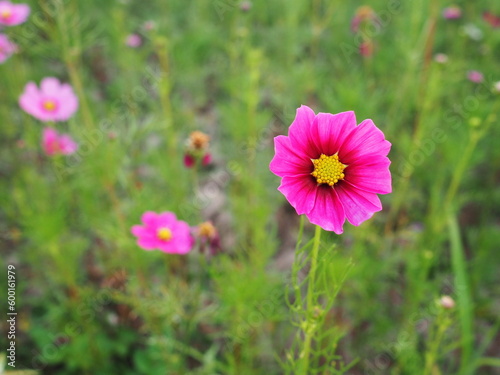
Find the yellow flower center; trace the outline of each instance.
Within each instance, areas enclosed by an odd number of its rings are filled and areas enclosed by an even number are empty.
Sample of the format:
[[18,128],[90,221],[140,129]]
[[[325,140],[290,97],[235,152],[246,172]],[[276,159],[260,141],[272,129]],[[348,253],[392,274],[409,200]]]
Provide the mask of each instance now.
[[46,100],[45,102],[44,100],[43,106],[46,110],[50,111],[54,111],[56,107],[56,103],[54,101],[50,100]]
[[172,237],[172,233],[170,229],[166,228],[160,228],[157,232],[157,237],[161,240],[165,241],[169,241]]
[[317,159],[311,159],[314,166],[314,171],[310,174],[316,178],[318,184],[329,184],[327,185],[332,186],[340,180],[343,180],[345,176],[343,172],[347,165],[342,164],[339,160],[338,155],[336,154],[329,156],[323,154]]
[[5,9],[0,12],[0,16],[1,18],[6,20],[10,18],[12,14],[12,13],[9,9]]

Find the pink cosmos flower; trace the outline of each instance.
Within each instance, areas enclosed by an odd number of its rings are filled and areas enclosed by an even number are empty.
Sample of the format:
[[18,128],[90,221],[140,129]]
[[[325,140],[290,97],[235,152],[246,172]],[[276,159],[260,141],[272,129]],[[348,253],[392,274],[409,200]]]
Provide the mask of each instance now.
[[137,242],[139,246],[145,250],[151,250],[158,249],[164,252],[174,254],[186,254],[193,248],[194,241],[191,235],[190,226],[184,221],[177,220],[175,214],[170,212],[165,212],[158,214],[147,210],[142,216],[141,220],[144,226],[134,225],[131,229],[132,234],[137,237]]
[[127,36],[126,41],[126,45],[130,47],[135,48],[139,47],[142,43],[142,39],[141,38],[138,34],[131,34]]
[[19,97],[19,104],[22,109],[36,118],[44,122],[53,121],[66,121],[75,113],[78,108],[78,98],[74,93],[72,87],[68,84],[61,84],[58,79],[51,77],[42,79],[39,90],[34,82],[29,82],[25,87],[23,94]]
[[346,217],[351,224],[358,226],[383,208],[377,194],[386,194],[392,192],[391,175],[389,169],[390,161],[387,156],[392,144],[387,141],[382,133],[371,120],[365,120],[358,126],[353,111],[336,114],[320,113],[316,115],[308,106],[301,106],[297,111],[295,119],[290,127],[288,136],[275,136],[275,155],[270,164],[270,168],[273,173],[282,178],[279,190],[296,210],[299,215],[305,214],[310,221],[326,230],[341,234]]
[[14,4],[9,1],[0,1],[0,25],[12,26],[18,25],[26,21],[29,15],[30,11],[30,7],[26,4]]
[[78,148],[77,144],[73,140],[69,135],[64,134],[60,134],[53,128],[48,127],[43,130],[42,146],[44,150],[47,155],[51,156],[59,154],[64,155],[68,155],[74,153]]
[[360,26],[364,23],[375,25],[380,28],[381,22],[379,18],[373,9],[369,6],[362,6],[356,9],[355,15],[351,21],[351,31],[354,33],[358,33],[360,30]]
[[0,63],[2,63],[8,59],[13,53],[17,51],[17,45],[10,41],[6,34],[0,34]]
[[480,83],[484,81],[484,77],[482,73],[478,71],[474,70],[470,70],[472,71],[468,71],[467,76],[468,80],[474,83]]
[[461,8],[457,6],[449,6],[451,7],[444,8],[442,13],[444,18],[447,19],[457,19],[461,17],[462,13]]

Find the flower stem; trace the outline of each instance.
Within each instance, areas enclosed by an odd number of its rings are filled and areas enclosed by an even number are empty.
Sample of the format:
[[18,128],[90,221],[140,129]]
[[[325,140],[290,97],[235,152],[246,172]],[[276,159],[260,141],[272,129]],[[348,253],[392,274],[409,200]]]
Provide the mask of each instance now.
[[455,286],[458,302],[459,315],[461,327],[461,370],[465,369],[470,361],[473,349],[473,307],[468,278],[467,273],[466,261],[460,235],[460,230],[455,215],[451,211],[448,215],[448,223],[450,238],[450,245],[452,266],[455,282]]
[[312,317],[314,313],[314,304],[315,284],[316,272],[318,263],[317,261],[318,257],[321,233],[321,227],[316,225],[312,251],[310,255],[311,259],[311,263],[309,273],[308,289],[306,298],[307,304],[307,313],[306,318],[304,347],[300,356],[303,358],[302,374],[307,374],[309,367],[309,360],[312,340],[315,330],[315,325],[312,321]]

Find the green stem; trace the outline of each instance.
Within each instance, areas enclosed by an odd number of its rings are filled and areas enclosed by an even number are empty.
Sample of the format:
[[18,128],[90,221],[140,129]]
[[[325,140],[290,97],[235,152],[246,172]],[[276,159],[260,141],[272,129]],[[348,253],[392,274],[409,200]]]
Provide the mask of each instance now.
[[303,359],[302,374],[307,374],[309,367],[309,360],[312,340],[315,330],[314,321],[311,325],[311,318],[314,313],[314,304],[315,282],[320,241],[321,233],[321,227],[316,225],[313,243],[313,247],[310,255],[311,257],[311,264],[309,272],[309,278],[307,295],[306,299],[307,301],[307,312],[306,319],[304,347],[301,356]]
[[468,163],[478,142],[480,137],[478,133],[473,132],[470,137],[469,141],[466,148],[462,154],[462,157],[454,171],[450,185],[447,192],[444,205],[445,209],[447,209],[455,196],[463,176],[467,168]]
[[448,213],[448,224],[451,243],[451,257],[454,276],[461,328],[461,345],[462,349],[461,354],[461,374],[470,362],[473,342],[473,323],[471,298],[467,276],[466,263],[460,236],[459,227],[456,218],[452,213]]

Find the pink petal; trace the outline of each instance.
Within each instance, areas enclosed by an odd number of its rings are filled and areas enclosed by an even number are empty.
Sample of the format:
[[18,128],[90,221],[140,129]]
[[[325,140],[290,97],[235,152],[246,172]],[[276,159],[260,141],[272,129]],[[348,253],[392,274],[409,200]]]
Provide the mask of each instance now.
[[386,156],[389,152],[391,147],[391,143],[385,140],[385,137],[382,131],[376,127],[372,120],[364,120],[364,121],[351,132],[346,139],[339,153],[340,160],[345,164],[351,164],[358,158],[364,155],[379,155]]
[[283,177],[280,187],[278,189],[286,198],[289,202],[296,210],[298,215],[309,213],[315,205],[316,197],[317,184],[311,176],[303,175],[305,176],[296,176],[292,177],[288,176]]
[[344,142],[351,132],[355,130],[357,126],[355,115],[353,111],[349,111],[336,114],[320,113],[316,116],[313,127],[314,127],[313,134],[315,133],[316,143],[321,152],[322,153],[328,156],[335,154],[341,149]]
[[312,109],[304,105],[296,110],[296,116],[289,129],[289,135],[291,144],[297,155],[301,156],[304,155],[311,159],[317,158],[319,156],[320,152],[316,145],[312,132],[313,122],[315,118],[315,115]]
[[43,141],[46,142],[52,142],[58,139],[58,134],[56,130],[52,128],[48,127],[47,127],[43,129]]
[[74,93],[72,87],[64,83],[57,94],[57,98],[59,103],[57,114],[58,121],[65,121],[69,119],[77,110],[79,105],[78,98]]
[[185,154],[184,157],[184,163],[185,167],[190,168],[194,166],[195,162],[195,160],[193,156],[189,154]]
[[340,184],[335,188],[344,209],[347,218],[351,224],[357,226],[372,216],[374,212],[381,211],[382,207],[380,200],[376,194],[356,189],[348,184]]
[[177,221],[175,214],[171,212],[162,212],[164,213],[160,213],[157,217],[157,227],[161,227],[165,226],[169,228],[173,228],[173,227]]
[[147,211],[141,216],[141,220],[143,224],[147,227],[152,229],[155,230],[157,229],[158,215],[157,213],[151,211]]
[[78,145],[72,139],[69,135],[62,135],[59,140],[61,149],[61,153],[67,155],[74,153],[78,148]]
[[359,189],[372,193],[383,194],[387,194],[392,192],[392,181],[389,169],[390,161],[387,157],[374,155],[376,156],[366,156],[359,160],[365,160],[362,164],[358,159],[357,163],[349,166],[345,170],[345,179],[344,181]]
[[143,237],[141,239],[140,237],[137,241],[138,246],[144,249],[145,250],[153,250],[158,248],[159,247],[158,244],[159,241],[155,239],[151,239]]
[[272,160],[269,167],[272,172],[280,177],[287,176],[292,176],[302,174],[310,174],[313,169],[313,165],[310,159],[305,154],[297,153],[297,149],[293,148],[289,137],[281,135],[274,138],[275,150],[275,155]]
[[317,195],[315,204],[313,209],[306,215],[311,223],[318,225],[324,229],[329,231],[333,231],[338,234],[343,234],[343,226],[346,217],[345,214],[344,209],[334,188],[324,186],[320,186],[317,190]]
[[12,17],[9,21],[8,24],[11,26],[18,25],[26,21],[30,13],[30,7],[26,4],[18,4],[12,6],[12,10],[13,12]]
[[60,83],[58,79],[53,77],[47,77],[42,80],[40,84],[40,88],[42,92],[44,95],[57,97],[59,93],[60,87]]

